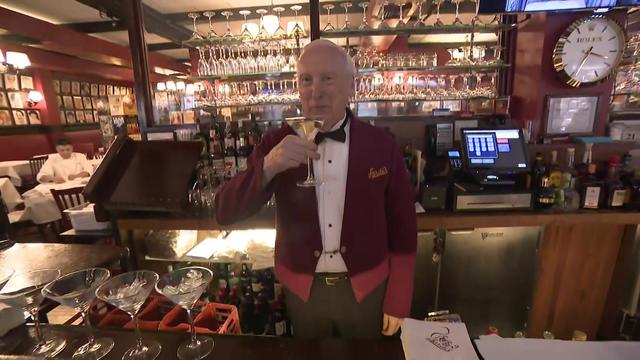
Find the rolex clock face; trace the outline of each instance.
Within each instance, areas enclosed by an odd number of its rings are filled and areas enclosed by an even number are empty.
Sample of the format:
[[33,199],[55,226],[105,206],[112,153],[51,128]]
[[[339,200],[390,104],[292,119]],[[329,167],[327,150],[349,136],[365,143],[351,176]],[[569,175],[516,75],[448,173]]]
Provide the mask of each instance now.
[[603,16],[593,16],[578,20],[571,25],[560,38],[555,46],[553,58],[555,69],[567,84],[575,87],[596,84],[606,79],[618,65],[622,57],[625,45],[625,35],[620,26],[614,21]]

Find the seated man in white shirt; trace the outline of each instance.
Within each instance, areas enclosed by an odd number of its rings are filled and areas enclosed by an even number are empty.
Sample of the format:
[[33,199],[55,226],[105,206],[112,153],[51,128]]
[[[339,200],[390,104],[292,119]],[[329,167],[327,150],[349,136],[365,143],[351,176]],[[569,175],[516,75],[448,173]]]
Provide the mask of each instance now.
[[56,148],[57,154],[50,155],[37,175],[37,181],[41,183],[63,183],[67,181],[90,176],[91,167],[84,154],[76,153],[73,152],[73,147],[68,139],[61,138],[56,143]]

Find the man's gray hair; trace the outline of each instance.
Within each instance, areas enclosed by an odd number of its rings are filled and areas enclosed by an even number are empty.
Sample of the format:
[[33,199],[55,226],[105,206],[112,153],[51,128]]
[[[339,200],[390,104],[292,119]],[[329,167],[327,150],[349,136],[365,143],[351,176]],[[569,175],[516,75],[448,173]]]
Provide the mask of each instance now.
[[305,53],[311,49],[319,48],[323,48],[327,51],[335,50],[337,55],[338,53],[341,61],[344,65],[345,70],[351,75],[355,77],[357,71],[353,62],[351,58],[344,48],[341,47],[329,40],[325,39],[316,39],[308,44],[304,47],[300,56],[298,62],[304,57]]

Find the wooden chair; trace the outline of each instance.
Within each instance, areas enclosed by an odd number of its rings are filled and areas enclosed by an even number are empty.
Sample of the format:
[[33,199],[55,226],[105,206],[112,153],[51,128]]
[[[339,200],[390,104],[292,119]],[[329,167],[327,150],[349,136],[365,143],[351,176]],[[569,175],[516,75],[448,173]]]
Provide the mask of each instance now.
[[71,222],[68,217],[64,212],[64,210],[83,204],[87,202],[82,194],[84,187],[77,187],[60,190],[50,189],[57,206],[61,213],[62,217],[58,223],[57,230],[59,234],[72,228]]
[[74,152],[81,153],[86,155],[87,159],[92,159],[94,155],[95,151],[95,147],[93,143],[87,142],[85,143],[77,143],[73,145],[74,151]]
[[32,180],[34,183],[37,182],[37,175],[40,170],[48,158],[48,155],[42,155],[40,156],[35,156],[30,159],[29,160],[30,169],[31,169]]

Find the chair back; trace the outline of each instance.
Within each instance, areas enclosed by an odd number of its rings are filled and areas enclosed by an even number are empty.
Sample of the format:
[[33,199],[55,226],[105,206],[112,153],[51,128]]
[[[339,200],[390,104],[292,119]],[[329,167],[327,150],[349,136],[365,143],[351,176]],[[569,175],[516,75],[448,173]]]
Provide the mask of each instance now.
[[82,193],[84,187],[76,187],[72,188],[60,190],[51,189],[51,192],[58,208],[61,213],[62,217],[59,224],[60,225],[58,231],[63,232],[73,228],[67,214],[64,213],[64,210],[77,206],[81,205],[87,202]]
[[48,155],[43,155],[39,156],[35,156],[30,159],[29,158],[29,163],[33,180],[35,181],[38,173],[48,158]]
[[84,143],[77,143],[73,144],[74,152],[81,153],[86,155],[87,159],[92,159],[94,155],[95,149],[94,143],[86,142]]

